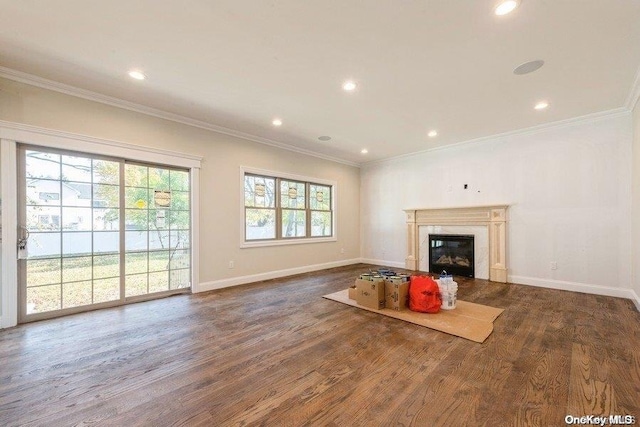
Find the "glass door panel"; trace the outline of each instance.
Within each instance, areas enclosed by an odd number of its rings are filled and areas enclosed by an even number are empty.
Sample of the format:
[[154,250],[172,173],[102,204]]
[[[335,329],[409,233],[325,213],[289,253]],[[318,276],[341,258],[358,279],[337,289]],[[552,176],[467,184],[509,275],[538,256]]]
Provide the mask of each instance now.
[[126,249],[125,274],[125,297],[134,297],[190,287],[190,210],[189,175],[187,171],[128,163],[125,167],[125,245]]
[[[22,261],[23,281],[22,318],[32,315],[53,312],[105,302],[120,300],[119,270],[120,254],[118,231],[120,162],[97,159],[87,156],[68,155],[45,151],[23,149],[24,160],[23,221],[29,233],[27,254]],[[109,183],[96,191],[93,186],[105,182]]]

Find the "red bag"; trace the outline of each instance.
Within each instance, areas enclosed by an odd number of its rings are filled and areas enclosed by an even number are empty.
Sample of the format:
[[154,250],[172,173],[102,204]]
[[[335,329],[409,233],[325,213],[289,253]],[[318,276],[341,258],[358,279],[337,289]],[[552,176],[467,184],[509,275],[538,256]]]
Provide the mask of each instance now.
[[433,313],[439,312],[442,302],[441,297],[437,283],[430,276],[412,276],[411,279],[409,289],[409,306],[410,310],[418,312]]

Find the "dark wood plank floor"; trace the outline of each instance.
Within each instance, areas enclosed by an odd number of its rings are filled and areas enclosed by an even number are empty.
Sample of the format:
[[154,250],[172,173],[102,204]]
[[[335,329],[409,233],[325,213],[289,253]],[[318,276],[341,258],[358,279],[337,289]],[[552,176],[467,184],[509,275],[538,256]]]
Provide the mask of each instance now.
[[640,417],[640,315],[629,300],[459,278],[459,298],[506,309],[495,323],[493,335],[480,344],[321,298],[325,294],[347,288],[358,274],[372,267],[363,264],[194,295],[180,296],[34,323],[0,331],[0,425],[218,426],[247,425],[292,426],[472,426],[564,426],[565,415],[619,414]]

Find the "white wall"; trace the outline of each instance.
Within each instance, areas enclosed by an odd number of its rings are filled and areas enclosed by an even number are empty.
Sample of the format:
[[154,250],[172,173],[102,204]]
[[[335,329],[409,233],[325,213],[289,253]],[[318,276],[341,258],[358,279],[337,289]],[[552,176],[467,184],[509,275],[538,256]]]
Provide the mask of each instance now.
[[[509,281],[513,282],[623,296],[630,296],[631,159],[631,114],[619,113],[537,131],[490,139],[422,153],[364,166],[361,172],[362,252],[364,258],[385,260],[390,264],[403,264],[407,253],[404,208],[456,207],[493,204],[509,204],[508,251]],[[557,262],[557,270],[550,270],[551,261]]]
[[[200,281],[204,289],[240,283],[267,277],[273,272],[294,272],[307,266],[345,263],[359,258],[359,168],[305,155],[138,113],[5,79],[0,79],[0,120],[21,123],[133,144],[194,154],[204,156],[200,176]],[[290,245],[277,247],[240,249],[241,232],[241,194],[240,165],[336,181],[338,195],[337,242]],[[235,269],[228,269],[229,260],[234,260]]]
[[640,100],[633,110],[633,190],[632,223],[633,231],[631,235],[632,241],[632,281],[638,308],[640,311]]

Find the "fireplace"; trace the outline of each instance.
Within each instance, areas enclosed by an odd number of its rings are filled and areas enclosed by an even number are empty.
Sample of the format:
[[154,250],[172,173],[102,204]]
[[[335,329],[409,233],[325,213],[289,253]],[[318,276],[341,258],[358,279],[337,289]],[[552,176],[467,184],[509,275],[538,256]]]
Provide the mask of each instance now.
[[444,270],[450,274],[468,277],[475,277],[474,268],[474,235],[429,234],[429,255],[428,259],[429,263],[429,272],[439,274]]
[[[508,270],[507,263],[507,237],[508,220],[507,216],[508,205],[488,205],[480,206],[441,208],[406,209],[407,255],[405,262],[405,269],[419,271],[421,241],[424,243],[424,268],[428,267],[429,261],[426,255],[428,243],[427,235],[422,241],[419,230],[431,227],[438,228],[480,227],[486,230],[488,242],[482,244],[483,249],[476,247],[474,272],[474,276],[481,278],[486,278],[485,268],[488,268],[488,280],[506,283]],[[428,234],[474,234],[476,238],[475,245],[479,246],[480,235],[476,232],[433,230]]]

